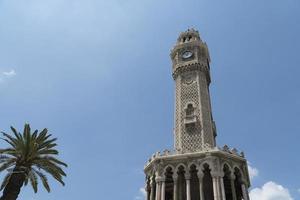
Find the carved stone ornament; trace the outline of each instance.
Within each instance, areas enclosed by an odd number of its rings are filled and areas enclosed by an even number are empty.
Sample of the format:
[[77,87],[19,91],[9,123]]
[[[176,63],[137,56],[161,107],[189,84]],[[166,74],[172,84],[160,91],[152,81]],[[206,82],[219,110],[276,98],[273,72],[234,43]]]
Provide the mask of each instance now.
[[187,85],[189,85],[193,83],[196,79],[195,73],[194,73],[189,72],[183,75],[183,82]]

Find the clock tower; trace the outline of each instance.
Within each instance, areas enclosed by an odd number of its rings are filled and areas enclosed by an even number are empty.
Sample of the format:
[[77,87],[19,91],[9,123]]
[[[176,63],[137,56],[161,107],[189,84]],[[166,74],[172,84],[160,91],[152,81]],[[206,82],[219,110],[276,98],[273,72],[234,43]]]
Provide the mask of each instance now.
[[249,200],[248,189],[250,186],[250,182],[246,159],[243,153],[234,148],[230,148],[226,145],[221,148],[216,145],[216,128],[212,114],[209,87],[211,79],[210,74],[210,58],[208,48],[205,42],[202,41],[198,32],[194,29],[190,29],[180,34],[175,45],[171,51],[172,69],[172,74],[175,84],[174,140],[174,149],[154,153],[147,162],[144,169],[146,176],[146,200]]
[[175,46],[171,52],[171,57],[173,64],[173,77],[175,81],[175,125],[174,130],[175,148],[177,151],[190,152],[200,151],[206,148],[210,148],[216,145],[215,139],[216,135],[216,130],[212,115],[209,91],[210,77],[210,65],[209,67],[210,59],[208,49],[206,43],[202,42],[197,31],[192,29],[182,33],[180,35]]

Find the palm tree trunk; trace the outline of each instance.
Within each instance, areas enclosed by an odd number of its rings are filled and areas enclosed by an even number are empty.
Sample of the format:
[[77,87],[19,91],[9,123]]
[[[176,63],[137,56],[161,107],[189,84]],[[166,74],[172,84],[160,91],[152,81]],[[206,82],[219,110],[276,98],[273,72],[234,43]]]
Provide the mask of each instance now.
[[22,171],[17,169],[19,168],[17,167],[15,167],[8,183],[5,188],[4,187],[2,198],[1,196],[0,200],[15,200],[17,199],[20,192],[22,186],[23,186],[25,179],[25,174],[19,171]]

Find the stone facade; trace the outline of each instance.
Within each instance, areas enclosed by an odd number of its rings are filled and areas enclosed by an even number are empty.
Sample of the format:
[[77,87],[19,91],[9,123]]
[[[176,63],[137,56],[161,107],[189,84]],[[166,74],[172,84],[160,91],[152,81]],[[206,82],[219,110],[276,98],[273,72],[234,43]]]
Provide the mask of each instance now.
[[166,150],[161,153],[157,152],[149,159],[144,169],[146,176],[146,191],[147,195],[146,200],[249,200],[248,190],[250,183],[246,160],[243,152],[239,153],[236,149],[231,149],[226,145],[222,148],[216,147],[216,132],[215,123],[212,116],[209,88],[210,80],[210,61],[209,52],[206,43],[202,42],[198,32],[192,29],[185,32],[181,33],[174,48],[171,50],[171,57],[173,64],[173,76],[175,83],[174,150],[170,151]]

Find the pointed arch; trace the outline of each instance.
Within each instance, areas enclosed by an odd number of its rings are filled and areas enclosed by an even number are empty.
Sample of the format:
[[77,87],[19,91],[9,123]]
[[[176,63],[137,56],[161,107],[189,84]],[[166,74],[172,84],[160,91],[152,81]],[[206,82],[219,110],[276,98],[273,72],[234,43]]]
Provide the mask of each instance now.
[[242,174],[240,168],[236,167],[234,167],[234,171],[235,179],[234,183],[235,187],[237,200],[241,200],[243,199],[242,186]]
[[197,168],[199,168],[196,163],[191,163],[188,168],[189,170],[190,178],[191,176],[190,182],[191,200],[199,200],[200,198],[200,188],[198,175],[199,169]]
[[205,168],[205,167],[209,166],[208,167],[211,171],[213,168],[212,167],[212,163],[210,161],[206,161],[202,163],[201,164],[199,167],[200,170],[201,168],[202,172]]
[[174,173],[175,171],[175,167],[173,165],[169,164],[167,165],[163,168],[163,174],[165,174],[168,168],[169,169],[170,168]]
[[164,169],[164,174],[163,174],[165,181],[165,194],[164,199],[167,200],[171,200],[173,199],[174,189],[174,181],[173,176],[175,172],[174,169],[175,168],[171,165],[167,165]]
[[177,181],[177,195],[176,195],[179,200],[185,200],[186,198],[186,185],[185,176],[188,171],[187,172],[187,168],[186,165],[182,164],[179,164],[176,168],[176,172],[178,176]]
[[231,172],[233,169],[232,165],[227,162],[228,161],[223,161],[221,165],[221,169],[225,169],[224,168],[226,165],[227,167]]
[[213,183],[211,173],[211,166],[209,164],[205,163],[202,165],[203,169],[203,175],[204,173],[203,180],[203,185],[204,199],[207,200],[214,200],[213,185]]
[[183,163],[179,163],[175,168],[175,170],[173,171],[178,172],[179,168],[183,168],[185,172],[187,170],[187,166]]
[[233,191],[234,191],[232,187],[233,185],[231,183],[232,174],[232,170],[229,164],[228,163],[224,163],[222,166],[222,170],[224,174],[223,181],[224,186],[225,194],[226,199],[233,199]]

